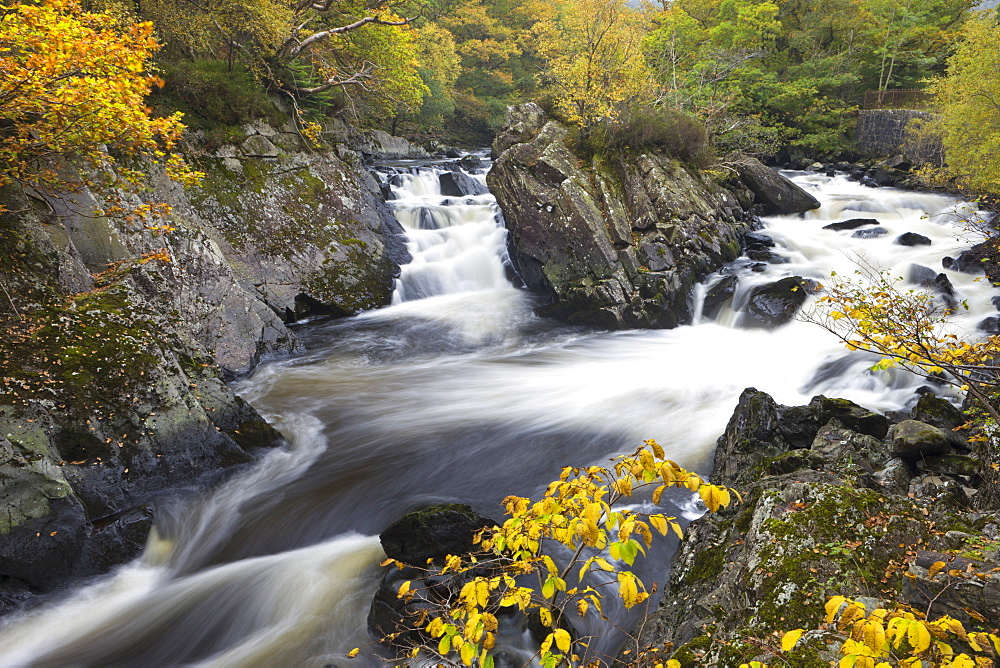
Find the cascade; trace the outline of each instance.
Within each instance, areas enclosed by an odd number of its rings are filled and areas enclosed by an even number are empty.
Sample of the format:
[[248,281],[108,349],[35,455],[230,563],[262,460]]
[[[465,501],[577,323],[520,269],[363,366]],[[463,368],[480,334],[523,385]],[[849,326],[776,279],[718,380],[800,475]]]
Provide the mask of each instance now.
[[[969,309],[960,313],[955,325],[969,330],[992,312],[993,287],[968,275],[941,270],[941,259],[971,245],[963,222],[978,214],[950,197],[862,187],[841,177],[794,173],[824,204],[805,216],[767,218],[762,232],[775,240],[775,262],[740,259],[696,289],[696,324],[663,331],[600,332],[541,320],[532,314],[537,298],[510,285],[505,267],[505,232],[492,196],[444,197],[439,186],[440,166],[390,165],[395,213],[405,229],[413,261],[403,268],[392,306],[349,319],[314,323],[299,330],[307,353],[264,365],[236,388],[290,439],[288,449],[270,453],[253,469],[194,498],[166,501],[157,510],[157,526],[141,559],[85,586],[0,621],[0,665],[382,665],[373,650],[346,664],[346,651],[369,643],[365,620],[383,557],[376,534],[400,515],[430,503],[463,502],[499,520],[499,501],[508,494],[535,495],[566,465],[600,463],[654,437],[680,465],[704,472],[710,468],[713,448],[745,386],[755,386],[787,405],[805,404],[815,394],[844,397],[880,411],[909,406],[923,380],[899,371],[873,372],[871,357],[848,351],[820,327],[796,321],[772,331],[742,328],[739,308],[752,287],[789,275],[827,281],[831,272],[851,273],[860,261],[906,277],[913,263],[945,272]],[[740,279],[734,295],[710,318],[701,306],[706,291],[729,274]],[[854,217],[877,218],[888,233],[877,237],[823,229],[827,223]],[[637,563],[644,579],[661,581],[668,552],[663,548]],[[699,511],[689,497],[672,497],[666,512],[694,519]],[[595,652],[613,652],[620,638],[608,628],[596,629]],[[907,230],[927,236],[932,244],[905,248],[892,241]],[[619,625],[627,626],[630,618],[615,610]]]

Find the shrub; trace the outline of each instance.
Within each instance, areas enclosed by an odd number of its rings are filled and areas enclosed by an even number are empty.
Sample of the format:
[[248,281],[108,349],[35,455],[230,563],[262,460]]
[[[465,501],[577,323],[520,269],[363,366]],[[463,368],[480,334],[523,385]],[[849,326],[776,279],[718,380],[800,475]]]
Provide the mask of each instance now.
[[685,112],[648,105],[628,107],[616,117],[594,128],[588,141],[596,151],[611,152],[629,149],[637,150],[648,149],[657,149],[696,167],[703,168],[713,163],[714,156],[709,144],[705,127],[699,119]]
[[280,124],[281,118],[275,105],[267,96],[266,90],[253,72],[240,63],[230,63],[224,60],[196,60],[160,64],[166,85],[151,98],[157,112],[178,110],[185,113],[184,121],[191,129],[208,131],[237,127],[261,117]]

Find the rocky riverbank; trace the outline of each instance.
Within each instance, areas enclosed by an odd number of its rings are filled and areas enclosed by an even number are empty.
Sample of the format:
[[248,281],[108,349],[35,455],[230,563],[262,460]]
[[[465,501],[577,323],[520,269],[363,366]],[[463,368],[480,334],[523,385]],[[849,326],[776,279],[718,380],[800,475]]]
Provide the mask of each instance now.
[[[399,264],[409,260],[400,229],[384,201],[379,185],[361,164],[361,153],[409,156],[415,148],[366,134],[361,144],[331,146],[319,153],[304,144],[292,126],[278,128],[256,123],[245,128],[239,143],[205,152],[194,138],[187,155],[206,175],[200,186],[185,191],[156,171],[149,173],[147,198],[173,206],[160,229],[90,213],[108,206],[87,191],[58,197],[8,187],[1,195],[7,211],[0,216],[1,287],[0,312],[0,519],[0,610],[128,561],[142,550],[157,503],[165,496],[210,484],[221,472],[252,461],[259,450],[280,445],[281,437],[251,407],[234,395],[224,381],[246,373],[265,358],[297,351],[298,342],[286,324],[312,315],[348,315],[389,303]],[[351,132],[342,141],[361,141]]]
[[[826,666],[838,657],[839,643],[817,631],[789,653],[780,653],[780,633],[795,628],[820,629],[827,597],[841,595],[892,608],[897,601],[933,617],[948,614],[972,628],[995,629],[1000,623],[1000,526],[994,505],[980,501],[989,496],[975,449],[955,428],[966,422],[960,411],[932,394],[924,394],[910,414],[881,416],[845,400],[816,397],[808,406],[779,406],[766,394],[750,388],[745,391],[717,449],[712,481],[734,487],[744,495],[743,503],[689,525],[658,610],[635,632],[638,640],[620,659],[624,664],[645,653],[638,665],[651,665],[671,656],[685,667],[715,665],[733,668],[751,660],[786,661],[795,666]],[[928,571],[938,560],[948,566],[939,574]]]

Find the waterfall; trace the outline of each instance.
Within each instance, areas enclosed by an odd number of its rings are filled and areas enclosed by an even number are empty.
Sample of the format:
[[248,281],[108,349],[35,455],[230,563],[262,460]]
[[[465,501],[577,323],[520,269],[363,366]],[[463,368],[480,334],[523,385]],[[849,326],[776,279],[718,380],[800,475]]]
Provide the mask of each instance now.
[[[533,315],[534,297],[505,280],[505,232],[492,196],[445,197],[439,188],[443,166],[395,165],[382,174],[392,184],[393,206],[406,231],[413,261],[403,268],[393,306],[352,318],[310,325],[299,331],[308,352],[299,357],[267,364],[237,385],[237,390],[291,439],[289,450],[272,453],[254,469],[194,499],[157,509],[157,527],[143,558],[85,586],[1,621],[0,664],[167,665],[384,665],[366,633],[367,606],[378,584],[381,553],[376,534],[404,513],[430,503],[468,502],[479,512],[500,520],[499,502],[508,494],[536,496],[563,466],[601,463],[654,437],[679,464],[707,473],[715,444],[745,387],[754,386],[790,406],[806,403],[815,394],[845,397],[877,411],[897,410],[911,405],[923,380],[900,371],[872,372],[872,357],[847,351],[829,332],[797,320],[773,331],[740,328],[740,308],[752,287],[792,275],[827,281],[831,272],[851,273],[859,259],[905,277],[912,263],[945,273],[970,308],[957,317],[956,326],[972,332],[980,318],[995,312],[989,283],[941,268],[941,259],[971,245],[962,222],[978,214],[951,197],[862,187],[843,178],[799,173],[793,177],[823,201],[822,209],[804,215],[767,218],[762,233],[772,237],[779,260],[769,263],[742,257],[696,290],[696,324],[671,330],[602,332],[545,321]],[[889,233],[864,239],[822,227],[848,217],[877,218]],[[706,314],[701,299],[727,275],[739,278],[734,295],[714,314]],[[636,565],[643,579],[660,582],[671,547],[661,547]],[[602,626],[593,649],[613,654],[621,636]],[[674,496],[664,513],[696,517],[689,498]],[[892,242],[907,230],[927,236],[932,244],[907,248]],[[348,664],[344,653],[365,645],[362,655]],[[617,624],[629,626],[629,616],[615,610]]]

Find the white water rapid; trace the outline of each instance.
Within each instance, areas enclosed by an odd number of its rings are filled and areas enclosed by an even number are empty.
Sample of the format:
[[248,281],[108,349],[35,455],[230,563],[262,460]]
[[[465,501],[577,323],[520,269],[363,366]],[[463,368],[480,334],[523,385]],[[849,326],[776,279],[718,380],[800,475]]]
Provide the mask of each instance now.
[[[348,663],[344,653],[368,642],[365,617],[379,578],[379,531],[406,512],[426,504],[447,501],[471,503],[479,512],[498,518],[498,502],[508,494],[536,495],[565,466],[602,462],[653,437],[681,464],[707,473],[715,440],[722,432],[743,389],[754,385],[784,404],[801,405],[817,394],[845,397],[878,411],[901,409],[914,402],[921,380],[901,372],[871,372],[872,358],[849,352],[820,327],[795,321],[774,331],[740,329],[733,309],[723,308],[717,319],[666,331],[599,332],[562,326],[534,317],[535,297],[509,285],[503,264],[505,234],[492,196],[443,198],[437,185],[440,168],[395,167],[393,176],[396,213],[407,231],[413,262],[404,268],[393,306],[354,318],[306,325],[299,332],[309,352],[299,357],[267,364],[238,385],[238,391],[290,438],[288,449],[268,454],[258,466],[195,499],[159,511],[155,532],[142,559],[78,590],[1,621],[0,665],[378,666],[384,662],[371,651]],[[741,278],[740,290],[792,274],[826,281],[831,272],[852,273],[858,260],[905,277],[914,262],[941,271],[941,256],[955,255],[973,242],[963,232],[964,209],[950,197],[862,187],[841,177],[799,174],[794,177],[824,202],[820,210],[801,216],[768,218],[765,229],[789,263],[754,266],[746,257],[729,268]],[[968,329],[992,312],[993,287],[969,275],[944,271],[969,307],[957,324]],[[854,217],[876,217],[890,233],[874,239],[821,229],[827,223]],[[662,581],[666,551],[645,560],[644,578]],[[905,247],[892,243],[905,230],[931,238],[930,246]],[[594,651],[613,652],[620,637],[606,628]],[[673,512],[698,514],[682,497]]]

